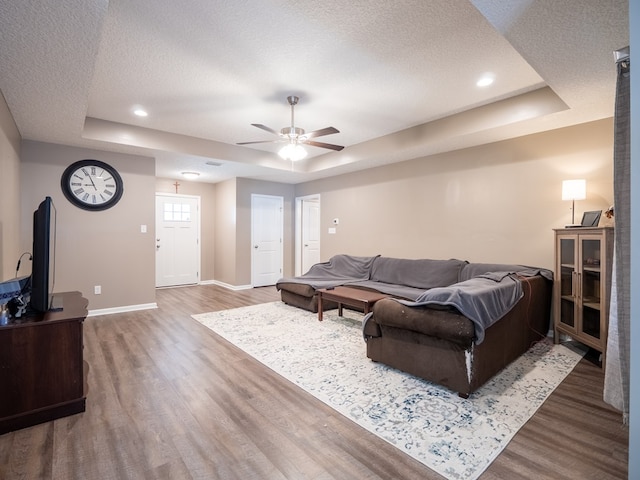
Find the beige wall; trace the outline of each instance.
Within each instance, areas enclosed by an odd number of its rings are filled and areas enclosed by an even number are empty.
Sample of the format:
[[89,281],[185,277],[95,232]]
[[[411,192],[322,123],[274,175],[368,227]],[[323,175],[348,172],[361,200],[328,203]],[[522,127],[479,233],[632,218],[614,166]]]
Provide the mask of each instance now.
[[[215,246],[216,192],[216,185],[207,183],[195,182],[184,180],[179,180],[178,194],[199,196],[201,209],[200,215],[201,227],[201,264],[200,281],[210,281],[215,279]],[[176,179],[156,178],[156,192],[176,194],[175,183]]]
[[[285,197],[285,275],[294,274],[294,197],[321,193],[322,260],[338,253],[438,258],[458,257],[472,261],[513,262],[552,267],[553,258],[552,229],[570,222],[570,203],[559,199],[562,179],[587,178],[588,200],[576,202],[577,219],[587,209],[606,209],[612,202],[612,124],[611,119],[439,155],[297,185],[242,179],[235,179],[213,185],[182,181],[179,192],[202,197],[202,281],[212,280],[235,287],[251,284],[251,197],[253,193]],[[155,179],[154,159],[28,141],[23,143],[21,171],[10,174],[21,180],[21,201],[11,200],[19,194],[10,193],[8,201],[21,205],[21,233],[19,245],[7,248],[6,221],[3,217],[2,248],[3,272],[12,276],[19,252],[31,250],[31,214],[44,195],[52,195],[58,211],[57,291],[79,289],[91,300],[90,309],[140,305],[155,302],[154,192],[175,193],[174,179]],[[125,181],[125,195],[117,206],[104,212],[86,212],[70,205],[60,191],[59,179],[66,165],[83,158],[97,158],[118,167]],[[8,138],[18,135],[3,118],[1,168],[16,164],[20,145]],[[327,233],[333,218],[341,219],[334,236]],[[93,285],[102,285],[103,295],[93,295]],[[140,224],[147,224],[149,234],[140,234]],[[7,197],[6,189],[0,193],[3,203]]]
[[293,249],[293,220],[292,207],[295,189],[293,185],[261,181],[243,178],[238,178],[216,184],[216,208],[215,263],[216,281],[235,287],[243,287],[251,285],[251,194],[257,194],[279,196],[284,197],[284,270],[292,269]]
[[[15,267],[22,252],[20,245],[20,148],[21,138],[4,98],[0,92],[0,226],[0,281],[8,280],[16,275]],[[20,275],[24,272],[21,266]]]
[[[21,201],[22,249],[31,251],[32,213],[44,196],[51,196],[57,211],[56,279],[55,291],[80,290],[89,301],[89,310],[144,305],[155,302],[155,250],[154,233],[155,161],[151,158],[127,155],[37,142],[25,141],[22,145],[21,180]],[[124,184],[124,193],[120,202],[108,210],[96,212],[85,211],[69,203],[61,192],[60,179],[65,168],[73,162],[88,158],[101,160],[115,167],[121,174]],[[93,295],[96,284],[102,287],[102,295]],[[141,233],[140,225],[147,225],[147,233]]]
[[215,223],[215,238],[214,242],[215,248],[214,252],[216,281],[229,285],[239,285],[236,281],[236,178],[216,184]]
[[[553,268],[553,229],[571,222],[570,202],[561,201],[561,182],[566,179],[583,178],[587,179],[587,200],[576,202],[576,218],[580,221],[583,211],[608,208],[613,202],[612,168],[613,134],[612,119],[519,138],[297,185],[296,196],[321,193],[321,256],[323,261],[338,253],[416,258],[459,258],[477,262],[519,263]],[[332,219],[337,217],[340,221],[335,235],[327,234]]]
[[283,267],[285,272],[293,271],[292,261],[294,253],[293,214],[293,208],[295,188],[293,185],[239,178],[237,182],[237,195],[236,199],[237,209],[236,268],[238,285],[251,285],[251,279],[251,194],[257,194],[284,197],[284,237],[283,241],[284,263]]

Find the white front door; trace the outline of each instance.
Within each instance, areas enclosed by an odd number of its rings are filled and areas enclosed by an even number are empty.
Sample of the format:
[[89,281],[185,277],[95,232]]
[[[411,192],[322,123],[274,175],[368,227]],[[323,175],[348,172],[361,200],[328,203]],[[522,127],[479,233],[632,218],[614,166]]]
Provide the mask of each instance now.
[[302,199],[302,217],[301,221],[302,231],[302,263],[301,267],[302,273],[306,273],[312,265],[320,262],[320,204],[319,199]]
[[251,250],[252,274],[252,283],[254,287],[273,285],[282,277],[283,261],[283,233],[284,229],[283,214],[283,206],[285,200],[281,197],[253,194],[251,198],[252,246]]
[[200,219],[200,197],[169,194],[156,194],[156,286],[161,287],[192,284],[199,283],[200,257],[200,245],[199,241],[200,229],[199,225]]

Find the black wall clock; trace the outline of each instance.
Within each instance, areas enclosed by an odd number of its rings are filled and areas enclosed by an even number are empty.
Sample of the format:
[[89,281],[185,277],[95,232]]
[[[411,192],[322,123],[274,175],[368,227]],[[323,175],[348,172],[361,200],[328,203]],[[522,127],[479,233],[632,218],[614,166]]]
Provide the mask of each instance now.
[[98,211],[107,209],[115,205],[120,199],[123,193],[123,181],[117,171],[111,166],[98,160],[86,159],[74,163],[67,167],[61,177],[61,188],[66,198],[75,205],[85,210]]

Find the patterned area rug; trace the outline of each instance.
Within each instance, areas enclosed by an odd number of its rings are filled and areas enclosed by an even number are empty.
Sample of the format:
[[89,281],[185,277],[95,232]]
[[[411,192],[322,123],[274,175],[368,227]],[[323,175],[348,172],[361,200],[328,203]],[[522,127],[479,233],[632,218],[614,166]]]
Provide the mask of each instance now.
[[325,313],[323,322],[317,322],[318,315],[278,302],[192,316],[195,319],[278,373],[346,416],[448,479],[476,479],[502,451],[511,439],[580,360],[583,354],[546,341],[538,344],[465,400],[447,389],[368,360],[361,330],[362,315],[345,309],[344,317],[337,317],[337,309]]

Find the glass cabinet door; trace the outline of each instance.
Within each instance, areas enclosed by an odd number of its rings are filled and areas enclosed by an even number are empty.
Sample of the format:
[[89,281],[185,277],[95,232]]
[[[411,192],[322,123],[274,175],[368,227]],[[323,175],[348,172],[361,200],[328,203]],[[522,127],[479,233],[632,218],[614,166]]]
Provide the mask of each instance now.
[[566,326],[576,329],[577,300],[577,287],[576,283],[577,273],[577,255],[576,242],[575,238],[559,238],[559,245],[560,279],[561,283],[560,292],[561,300],[559,321]]
[[582,268],[581,283],[582,316],[581,331],[586,334],[597,339],[601,339],[601,257],[601,240],[598,238],[581,238],[581,249],[582,255],[581,264]]

